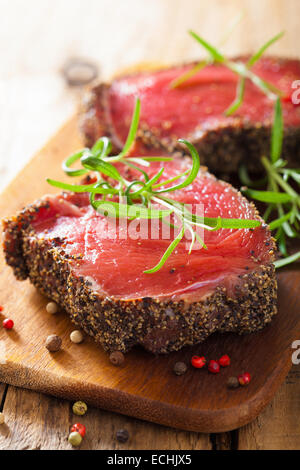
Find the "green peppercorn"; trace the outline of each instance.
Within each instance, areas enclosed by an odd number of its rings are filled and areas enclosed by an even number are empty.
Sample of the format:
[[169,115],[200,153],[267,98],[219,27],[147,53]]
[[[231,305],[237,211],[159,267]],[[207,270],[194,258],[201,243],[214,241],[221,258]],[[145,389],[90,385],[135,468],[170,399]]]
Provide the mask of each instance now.
[[73,447],[79,447],[82,441],[82,437],[79,432],[72,432],[69,434],[68,441]]
[[87,411],[88,408],[87,407],[86,403],[85,403],[82,401],[78,401],[74,403],[72,409],[74,414],[79,416],[83,416]]

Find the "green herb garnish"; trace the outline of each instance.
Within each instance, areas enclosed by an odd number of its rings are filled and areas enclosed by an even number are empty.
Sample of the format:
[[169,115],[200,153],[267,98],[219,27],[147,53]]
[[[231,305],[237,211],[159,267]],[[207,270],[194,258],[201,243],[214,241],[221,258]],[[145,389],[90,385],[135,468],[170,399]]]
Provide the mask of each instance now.
[[193,31],[189,31],[189,33],[201,46],[205,48],[209,55],[209,58],[200,62],[175,80],[171,82],[170,87],[175,88],[180,86],[206,66],[210,64],[217,63],[222,64],[239,76],[237,88],[236,97],[232,104],[224,112],[226,116],[229,116],[236,112],[243,102],[245,90],[246,80],[247,78],[253,83],[265,94],[271,99],[275,100],[278,96],[282,96],[282,92],[272,84],[262,79],[251,70],[253,66],[262,56],[268,48],[282,37],[284,33],[282,32],[273,37],[264,44],[246,63],[239,61],[233,61],[226,58],[217,48],[213,46]]
[[[56,187],[76,192],[88,192],[90,196],[90,203],[95,210],[107,217],[125,218],[131,220],[136,218],[149,219],[160,219],[173,228],[178,228],[179,232],[166,250],[158,264],[144,273],[153,273],[160,270],[187,232],[191,233],[190,253],[196,240],[206,249],[204,242],[196,231],[198,227],[210,231],[222,229],[252,229],[261,225],[258,220],[212,218],[197,216],[188,210],[185,205],[166,196],[170,193],[188,186],[193,183],[198,174],[200,167],[200,161],[198,153],[194,146],[186,140],[178,140],[186,146],[192,157],[192,168],[165,181],[160,181],[164,171],[164,166],[151,178],[140,166],[149,167],[152,161],[171,161],[171,157],[130,157],[130,149],[133,145],[138,127],[140,111],[140,100],[137,99],[127,140],[123,149],[118,155],[114,156],[109,155],[112,147],[110,140],[106,137],[101,137],[91,149],[85,148],[67,158],[63,164],[63,169],[67,175],[72,177],[85,175],[92,171],[96,176],[96,181],[86,185],[69,184],[47,178],[48,183]],[[142,179],[130,181],[123,177],[116,167],[115,163],[122,164],[139,171]],[[163,219],[171,216],[179,222],[179,227]],[[72,169],[71,166],[80,160],[81,169]],[[153,203],[162,208],[154,208]]]
[[[256,200],[266,203],[267,205],[264,215],[264,219],[268,222],[271,230],[275,230],[275,237],[278,243],[279,249],[284,258],[275,262],[275,266],[278,268],[294,262],[300,258],[300,252],[294,254],[289,256],[287,250],[287,238],[300,238],[300,195],[298,191],[300,184],[300,169],[290,169],[286,168],[287,162],[281,158],[283,138],[283,120],[281,103],[278,97],[274,107],[274,117],[271,138],[271,142],[270,157],[263,156],[261,161],[267,175],[258,184],[267,185],[266,190],[248,189],[242,189],[246,195]],[[243,167],[239,174],[242,182],[248,186],[252,185],[245,167]],[[269,221],[271,215],[274,215],[273,220]]]

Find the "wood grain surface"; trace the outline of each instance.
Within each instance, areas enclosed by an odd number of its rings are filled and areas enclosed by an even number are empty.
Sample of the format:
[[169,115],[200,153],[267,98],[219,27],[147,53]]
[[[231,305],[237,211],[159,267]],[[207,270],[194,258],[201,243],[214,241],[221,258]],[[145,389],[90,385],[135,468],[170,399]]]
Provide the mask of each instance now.
[[[0,296],[5,308],[2,316],[8,311],[16,324],[12,331],[0,330],[0,340],[5,349],[6,363],[0,366],[0,381],[74,400],[80,398],[95,406],[185,430],[208,432],[220,432],[234,429],[252,421],[271,399],[291,366],[292,343],[300,334],[300,298],[298,292],[300,273],[296,268],[281,272],[279,278],[278,314],[269,326],[261,332],[246,336],[215,334],[200,345],[167,355],[158,357],[136,348],[126,355],[126,362],[120,369],[111,365],[107,354],[87,336],[83,345],[71,343],[69,336],[73,328],[69,319],[64,313],[52,316],[46,313],[45,306],[47,301],[27,282],[19,282],[14,278],[11,268],[7,266],[1,253],[0,262]],[[62,177],[61,163],[65,157],[80,146],[76,116],[62,128],[5,190],[0,199],[0,216],[4,217],[14,213],[29,201],[54,189],[45,182],[47,175],[56,179]],[[172,371],[174,363],[181,360],[188,364],[193,354],[204,355],[209,359],[217,359],[225,353],[230,354],[232,366],[216,376],[192,368],[182,377],[175,376]],[[229,376],[236,376],[247,370],[253,377],[250,386],[234,391],[226,389],[226,382]],[[63,350],[51,355],[43,345],[49,334],[58,334],[63,340]]]
[[[298,38],[300,5],[298,0],[213,0],[208,3],[201,0],[132,0],[115,0],[112,8],[110,0],[74,0],[71,8],[68,0],[27,0],[0,0],[0,39],[1,57],[0,80],[0,136],[3,150],[0,155],[0,187],[4,187],[31,156],[72,112],[76,104],[79,93],[66,87],[61,74],[61,69],[66,60],[73,56],[88,58],[99,64],[102,77],[107,77],[119,69],[144,60],[167,62],[189,60],[199,56],[199,49],[184,31],[192,27],[216,44],[224,32],[224,28],[239,11],[244,10],[246,17],[223,48],[227,54],[235,54],[257,49],[266,39],[283,29],[287,32],[285,38],[272,48],[272,52],[299,57],[300,45]],[[207,439],[210,448],[299,448],[300,431],[295,418],[299,413],[300,382],[297,377],[299,366],[294,366],[293,374],[281,388],[273,402],[258,419],[238,432],[214,435]],[[0,427],[1,443],[0,448],[36,448],[42,440],[44,448],[55,448],[60,438],[60,448],[69,448],[63,431],[57,430],[54,422],[48,427],[51,416],[41,411],[39,419],[44,425],[36,423],[33,416],[26,422],[27,401],[45,402],[45,409],[52,403],[62,402],[33,392],[24,391],[24,400],[20,400],[8,435]],[[160,435],[161,446],[172,448],[192,448],[203,435],[178,432],[118,415],[120,427],[129,426],[139,423],[139,432],[147,437],[142,444],[142,437],[129,443],[128,448],[138,448],[142,445],[150,449],[160,428],[164,431]],[[116,415],[97,411],[105,430]],[[12,397],[17,390],[10,386],[11,395],[3,394],[4,411],[10,416],[10,402],[7,397]],[[103,442],[93,440],[93,448],[114,445],[111,434]],[[23,423],[27,423],[32,432],[21,437],[24,428]],[[33,190],[38,196],[42,185],[36,180]],[[13,298],[19,300],[20,291],[13,294]],[[52,442],[44,429],[53,434]],[[29,201],[29,197],[24,193],[24,203]],[[13,193],[10,202],[14,201]]]

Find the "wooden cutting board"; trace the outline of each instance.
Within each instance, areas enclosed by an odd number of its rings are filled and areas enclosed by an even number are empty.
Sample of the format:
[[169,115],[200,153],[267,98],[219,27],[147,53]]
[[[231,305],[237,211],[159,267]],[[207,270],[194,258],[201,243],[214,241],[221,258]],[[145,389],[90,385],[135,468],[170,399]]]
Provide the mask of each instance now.
[[[208,432],[228,431],[246,424],[255,418],[272,398],[291,366],[292,342],[300,337],[300,297],[299,293],[300,271],[295,267],[291,270],[281,272],[279,276],[279,312],[272,324],[259,333],[241,337],[233,334],[214,335],[201,345],[165,356],[156,357],[138,348],[127,354],[124,366],[117,368],[111,365],[107,355],[89,337],[80,345],[72,344],[68,336],[74,328],[64,311],[54,316],[47,314],[45,307],[48,300],[38,293],[29,283],[16,281],[10,268],[6,266],[1,252],[0,267],[0,303],[4,308],[0,320],[6,315],[14,320],[16,326],[11,332],[0,328],[0,361],[6,359],[6,364],[0,364],[0,381],[73,400],[82,399],[88,403],[109,410],[181,429]],[[65,178],[60,168],[62,159],[81,146],[74,117],[58,133],[33,159],[2,194],[0,201],[0,217],[12,215],[26,204],[46,193],[55,192],[45,181],[46,177]],[[204,370],[189,369],[184,376],[176,377],[171,370],[175,362],[181,360],[188,363],[193,354],[205,355],[208,359],[216,359],[225,353],[229,354],[233,364],[215,376]],[[228,377],[237,375],[248,370],[253,377],[250,386],[228,391],[226,384]],[[45,338],[54,332],[63,338],[63,349],[51,355],[44,347]]]

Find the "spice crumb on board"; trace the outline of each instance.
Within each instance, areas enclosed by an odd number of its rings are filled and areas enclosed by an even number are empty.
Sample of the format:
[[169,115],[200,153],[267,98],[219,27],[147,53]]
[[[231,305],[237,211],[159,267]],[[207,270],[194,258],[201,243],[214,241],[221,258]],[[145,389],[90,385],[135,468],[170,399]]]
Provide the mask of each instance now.
[[109,357],[111,363],[116,366],[119,366],[123,364],[125,360],[125,358],[124,354],[120,351],[115,351],[111,353]]
[[6,319],[4,320],[3,321],[3,328],[8,329],[6,330],[10,330],[14,327],[14,323],[12,319]]
[[82,343],[82,342],[84,338],[82,332],[78,330],[75,330],[71,332],[70,336],[70,340],[74,343],[78,344]]
[[209,365],[208,363],[208,368],[209,372],[216,374],[220,372],[220,366],[218,362],[214,360],[210,360]]
[[121,443],[125,443],[127,442],[129,438],[129,434],[127,430],[123,429],[121,429],[116,432],[116,437],[117,441]]
[[60,337],[56,335],[52,334],[53,335],[49,335],[46,340],[45,347],[51,352],[56,352],[60,350],[62,345],[62,341]]
[[206,360],[204,356],[200,357],[201,356],[193,356],[191,359],[191,363],[193,367],[198,368],[203,368],[205,366],[206,362]]
[[179,376],[185,374],[187,370],[187,365],[183,362],[177,362],[174,364],[173,371],[174,373]]
[[245,373],[244,373],[238,376],[238,379],[241,386],[245,386],[249,384],[251,380],[251,375],[247,372]]
[[228,355],[223,355],[219,360],[219,362],[218,360],[220,366],[223,367],[228,367],[230,364],[230,359]]
[[237,377],[229,377],[229,379],[227,381],[227,387],[231,389],[234,389],[239,387],[239,381]]
[[83,424],[79,423],[74,423],[76,424],[72,425],[70,432],[77,432],[81,435],[82,439],[85,435],[86,433],[86,428]]
[[46,306],[46,311],[51,314],[54,314],[58,312],[58,305],[54,302],[49,302]]
[[78,432],[72,432],[69,434],[68,441],[73,447],[79,447],[82,441],[82,437],[80,433]]
[[85,402],[81,401],[78,401],[73,404],[72,410],[75,415],[82,416],[86,413],[88,408]]

